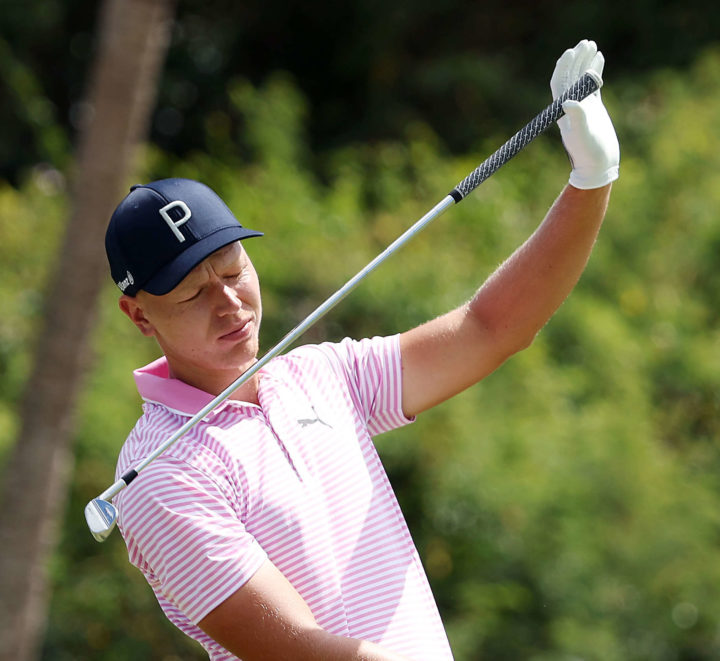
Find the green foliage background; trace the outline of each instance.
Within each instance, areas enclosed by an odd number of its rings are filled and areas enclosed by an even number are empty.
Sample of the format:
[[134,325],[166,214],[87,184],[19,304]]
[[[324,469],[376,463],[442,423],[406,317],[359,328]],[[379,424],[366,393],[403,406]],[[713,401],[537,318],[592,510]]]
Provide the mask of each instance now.
[[[457,659],[527,659],[533,661],[697,661],[720,657],[720,507],[717,385],[720,375],[720,331],[717,308],[720,240],[720,51],[709,49],[688,70],[666,70],[635,83],[609,84],[603,94],[621,139],[622,165],[604,230],[580,285],[532,345],[479,385],[423,416],[413,425],[376,440],[427,569]],[[312,168],[306,132],[307,101],[289,77],[277,73],[258,86],[240,78],[228,83],[228,109],[204,117],[204,149],[178,158],[149,145],[143,153],[137,179],[184,175],[205,180],[225,198],[242,223],[267,233],[247,246],[260,274],[264,293],[264,347],[269,347],[438,200],[508,136],[489,138],[479,152],[451,156],[427,124],[409,122],[403,139],[335,149]],[[79,409],[74,478],[59,548],[52,565],[53,601],[43,660],[202,659],[205,655],[164,620],[148,586],[129,563],[119,534],[99,547],[86,531],[82,506],[110,483],[119,446],[140,412],[130,371],[158,354],[116,309],[117,294],[109,280],[95,342],[95,362]],[[398,332],[461,303],[533,229],[566,181],[569,168],[557,132],[551,131],[417,237],[308,334],[307,341]],[[0,184],[0,310],[0,457],[8,452],[17,429],[17,404],[26,378],[46,282],[68,207],[67,187],[58,171],[39,167],[27,172],[18,185]]]

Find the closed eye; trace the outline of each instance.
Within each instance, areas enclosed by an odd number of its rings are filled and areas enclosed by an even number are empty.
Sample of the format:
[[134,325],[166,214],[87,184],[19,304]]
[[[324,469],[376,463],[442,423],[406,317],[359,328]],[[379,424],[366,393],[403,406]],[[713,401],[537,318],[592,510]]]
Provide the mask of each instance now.
[[199,289],[198,291],[188,297],[184,298],[178,302],[182,303],[190,302],[198,298],[202,291],[202,289]]

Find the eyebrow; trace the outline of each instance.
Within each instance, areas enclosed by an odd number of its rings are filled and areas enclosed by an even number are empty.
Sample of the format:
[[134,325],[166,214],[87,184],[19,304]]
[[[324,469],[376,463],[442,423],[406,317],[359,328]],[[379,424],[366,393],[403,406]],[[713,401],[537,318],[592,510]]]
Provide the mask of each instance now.
[[[198,271],[203,262],[201,262],[194,267],[176,287],[179,296],[184,298],[188,295],[193,294],[202,287],[203,282],[193,282],[193,274]],[[235,258],[227,258],[233,245],[232,242],[208,256],[205,260],[213,260],[213,258],[217,258],[219,262],[216,266],[212,266],[213,270],[219,270],[229,267]],[[239,266],[244,270],[247,266],[247,255],[241,246],[241,253],[238,258]]]
[[187,273],[185,277],[178,285],[178,287],[189,288],[194,288],[194,281],[198,280],[198,267],[201,265],[196,265],[191,271]]
[[202,282],[197,281],[197,277],[193,278],[194,272],[197,266],[190,271],[180,283],[172,290],[182,299],[197,292],[202,285]]

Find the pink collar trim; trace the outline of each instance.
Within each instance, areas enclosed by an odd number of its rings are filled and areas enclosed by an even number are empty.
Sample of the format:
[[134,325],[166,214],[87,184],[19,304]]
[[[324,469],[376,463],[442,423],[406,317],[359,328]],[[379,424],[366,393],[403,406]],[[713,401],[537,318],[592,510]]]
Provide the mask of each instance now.
[[[215,398],[213,395],[185,383],[177,379],[170,377],[167,360],[164,356],[133,372],[139,393],[145,402],[160,404],[182,415],[193,416]],[[209,415],[219,412],[232,402],[246,406],[256,408],[254,404],[232,400],[227,400],[213,410]]]

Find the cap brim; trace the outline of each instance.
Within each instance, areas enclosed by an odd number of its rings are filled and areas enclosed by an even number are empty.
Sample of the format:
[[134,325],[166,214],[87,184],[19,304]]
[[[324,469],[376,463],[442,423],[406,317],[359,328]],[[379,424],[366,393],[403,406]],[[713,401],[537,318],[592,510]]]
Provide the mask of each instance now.
[[166,294],[179,284],[192,269],[214,252],[235,241],[252,237],[263,236],[262,232],[255,231],[238,225],[237,227],[225,227],[199,241],[162,268],[147,282],[139,288],[153,295],[162,295]]

